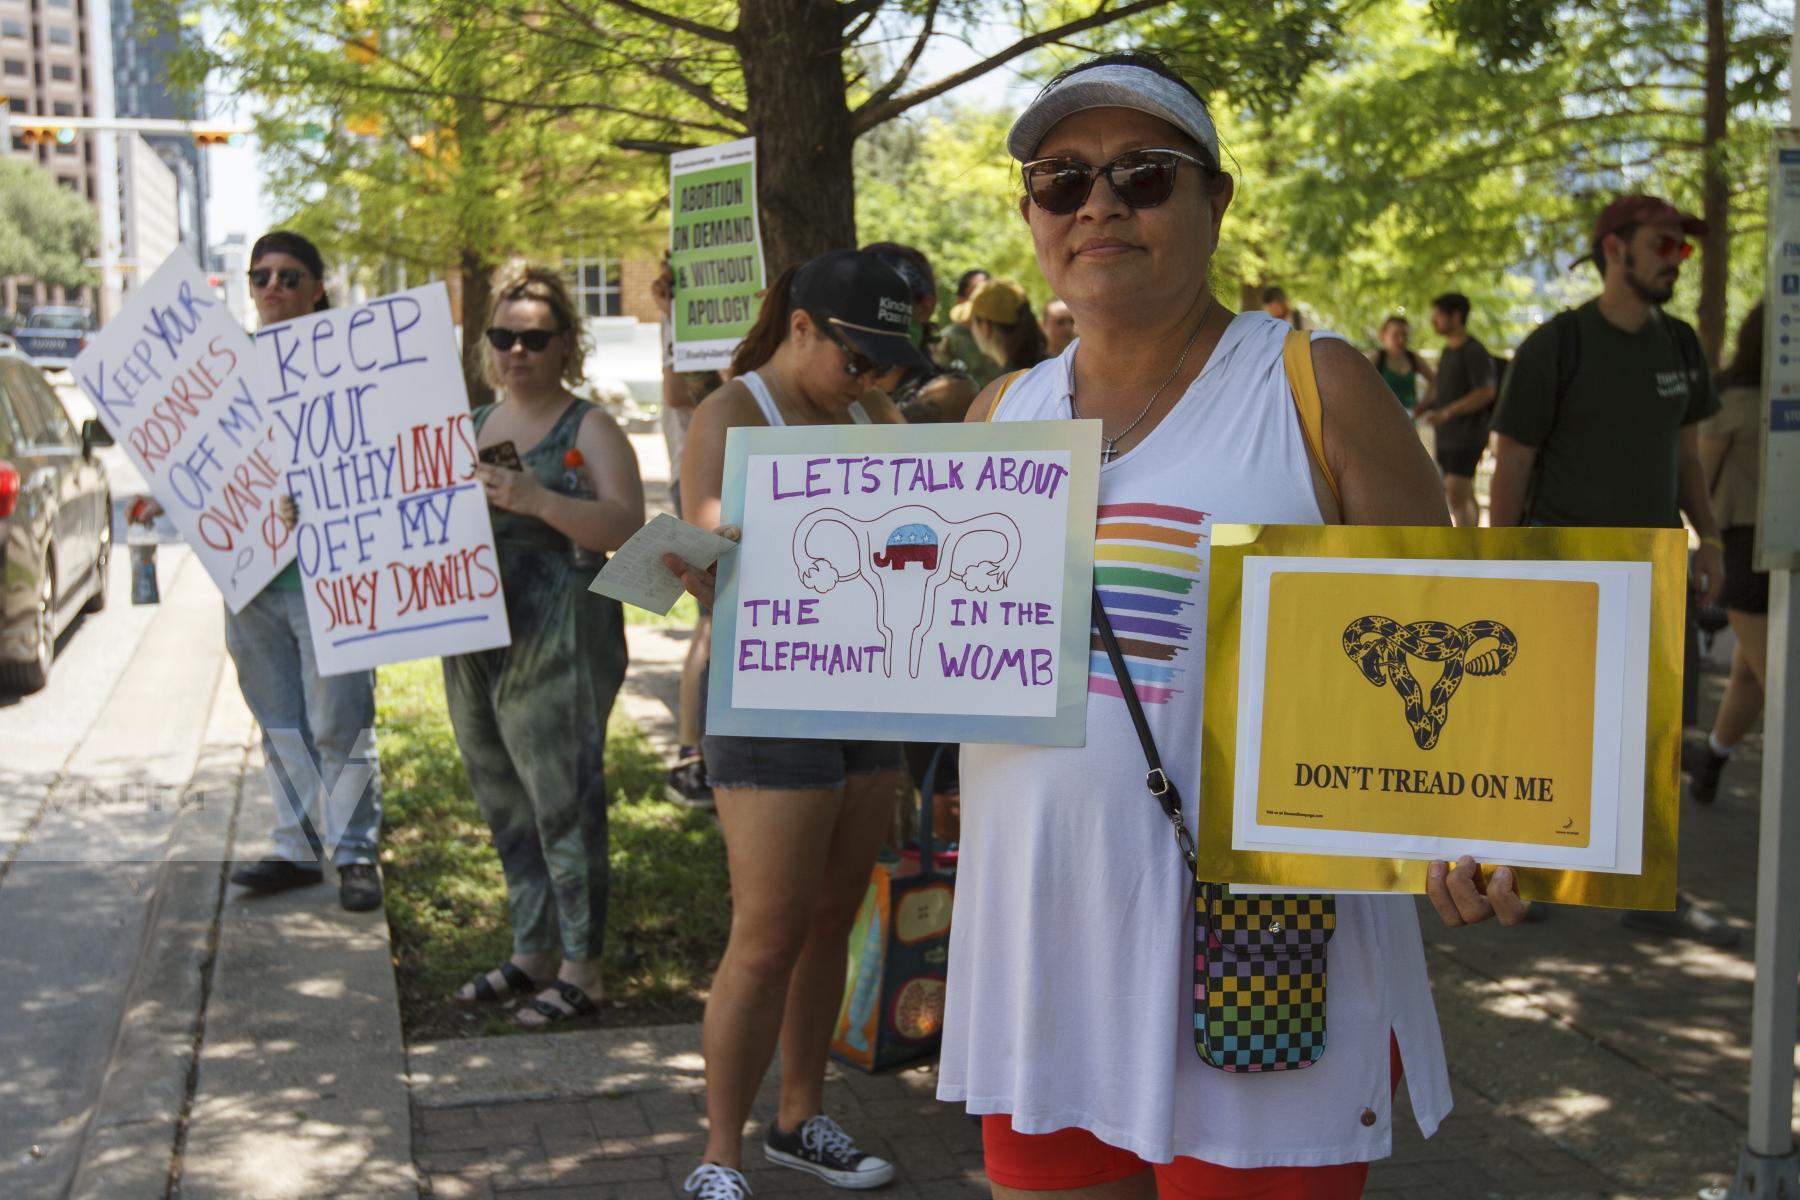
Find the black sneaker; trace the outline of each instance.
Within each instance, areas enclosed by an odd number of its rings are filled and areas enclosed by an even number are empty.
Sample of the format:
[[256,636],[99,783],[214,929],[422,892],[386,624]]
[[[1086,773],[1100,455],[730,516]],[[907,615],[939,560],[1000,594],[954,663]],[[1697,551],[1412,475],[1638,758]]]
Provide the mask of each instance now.
[[827,1116],[821,1114],[811,1118],[795,1131],[783,1131],[771,1122],[765,1141],[765,1157],[772,1163],[812,1173],[838,1188],[857,1190],[879,1187],[893,1181],[895,1167],[886,1160],[860,1152],[846,1132]]
[[1692,753],[1684,753],[1683,769],[1690,775],[1689,795],[1696,803],[1704,806],[1713,804],[1716,800],[1722,772],[1731,757],[1716,755],[1709,745],[1703,744],[1693,749]]
[[703,1163],[686,1178],[683,1192],[696,1195],[696,1200],[748,1200],[752,1195],[750,1187],[742,1174],[737,1170],[712,1163]]
[[272,857],[235,869],[229,876],[231,882],[261,893],[273,893],[322,882],[324,876],[322,868]]
[[352,863],[339,866],[338,871],[341,905],[345,910],[355,912],[370,911],[381,907],[383,899],[383,889],[378,869],[375,865],[366,863]]
[[712,790],[706,783],[704,761],[697,755],[685,757],[670,770],[664,796],[672,802],[696,808],[710,809],[715,806]]

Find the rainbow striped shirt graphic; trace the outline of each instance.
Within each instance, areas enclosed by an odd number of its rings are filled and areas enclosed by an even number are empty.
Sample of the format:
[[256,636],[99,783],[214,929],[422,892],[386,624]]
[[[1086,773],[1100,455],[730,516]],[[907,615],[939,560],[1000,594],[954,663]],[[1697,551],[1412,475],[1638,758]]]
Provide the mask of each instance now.
[[[1153,503],[1126,503],[1099,506],[1095,543],[1095,584],[1119,642],[1138,696],[1144,704],[1164,704],[1182,692],[1186,668],[1181,664],[1198,632],[1198,602],[1209,514],[1197,510]],[[1089,693],[1122,697],[1118,680],[1096,630],[1091,643]]]

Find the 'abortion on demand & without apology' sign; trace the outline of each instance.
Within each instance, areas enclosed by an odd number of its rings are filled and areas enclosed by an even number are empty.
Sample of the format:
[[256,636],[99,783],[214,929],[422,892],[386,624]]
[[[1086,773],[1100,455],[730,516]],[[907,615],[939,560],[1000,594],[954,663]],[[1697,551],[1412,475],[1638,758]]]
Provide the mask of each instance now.
[[714,370],[728,365],[733,351],[753,325],[765,281],[755,190],[755,139],[740,140],[678,153],[671,157],[671,206],[670,263],[674,276],[672,320],[676,371]]

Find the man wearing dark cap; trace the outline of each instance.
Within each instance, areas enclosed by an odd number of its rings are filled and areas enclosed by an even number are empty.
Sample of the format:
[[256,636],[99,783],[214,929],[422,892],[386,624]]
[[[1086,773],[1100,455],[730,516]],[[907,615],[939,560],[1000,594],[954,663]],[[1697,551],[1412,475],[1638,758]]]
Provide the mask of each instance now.
[[[1490,494],[1490,525],[1680,528],[1684,514],[1702,541],[1693,566],[1706,603],[1714,602],[1723,584],[1722,538],[1712,512],[1698,446],[1697,424],[1720,408],[1702,348],[1692,327],[1662,310],[1693,247],[1688,237],[1705,233],[1705,223],[1657,197],[1633,194],[1609,203],[1596,222],[1589,256],[1604,281],[1599,297],[1551,319],[1528,336],[1513,359],[1491,424],[1495,467]],[[1649,932],[1690,937],[1719,947],[1736,943],[1737,933],[1681,897],[1676,913],[1626,913],[1625,923]]]

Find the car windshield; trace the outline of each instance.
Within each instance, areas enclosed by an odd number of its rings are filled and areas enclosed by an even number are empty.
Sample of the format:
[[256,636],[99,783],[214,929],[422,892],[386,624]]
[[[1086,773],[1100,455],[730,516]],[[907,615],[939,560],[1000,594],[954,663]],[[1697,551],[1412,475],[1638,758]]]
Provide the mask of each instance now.
[[77,311],[44,311],[40,310],[33,313],[28,322],[29,326],[35,329],[45,329],[86,331],[87,321],[84,313]]

